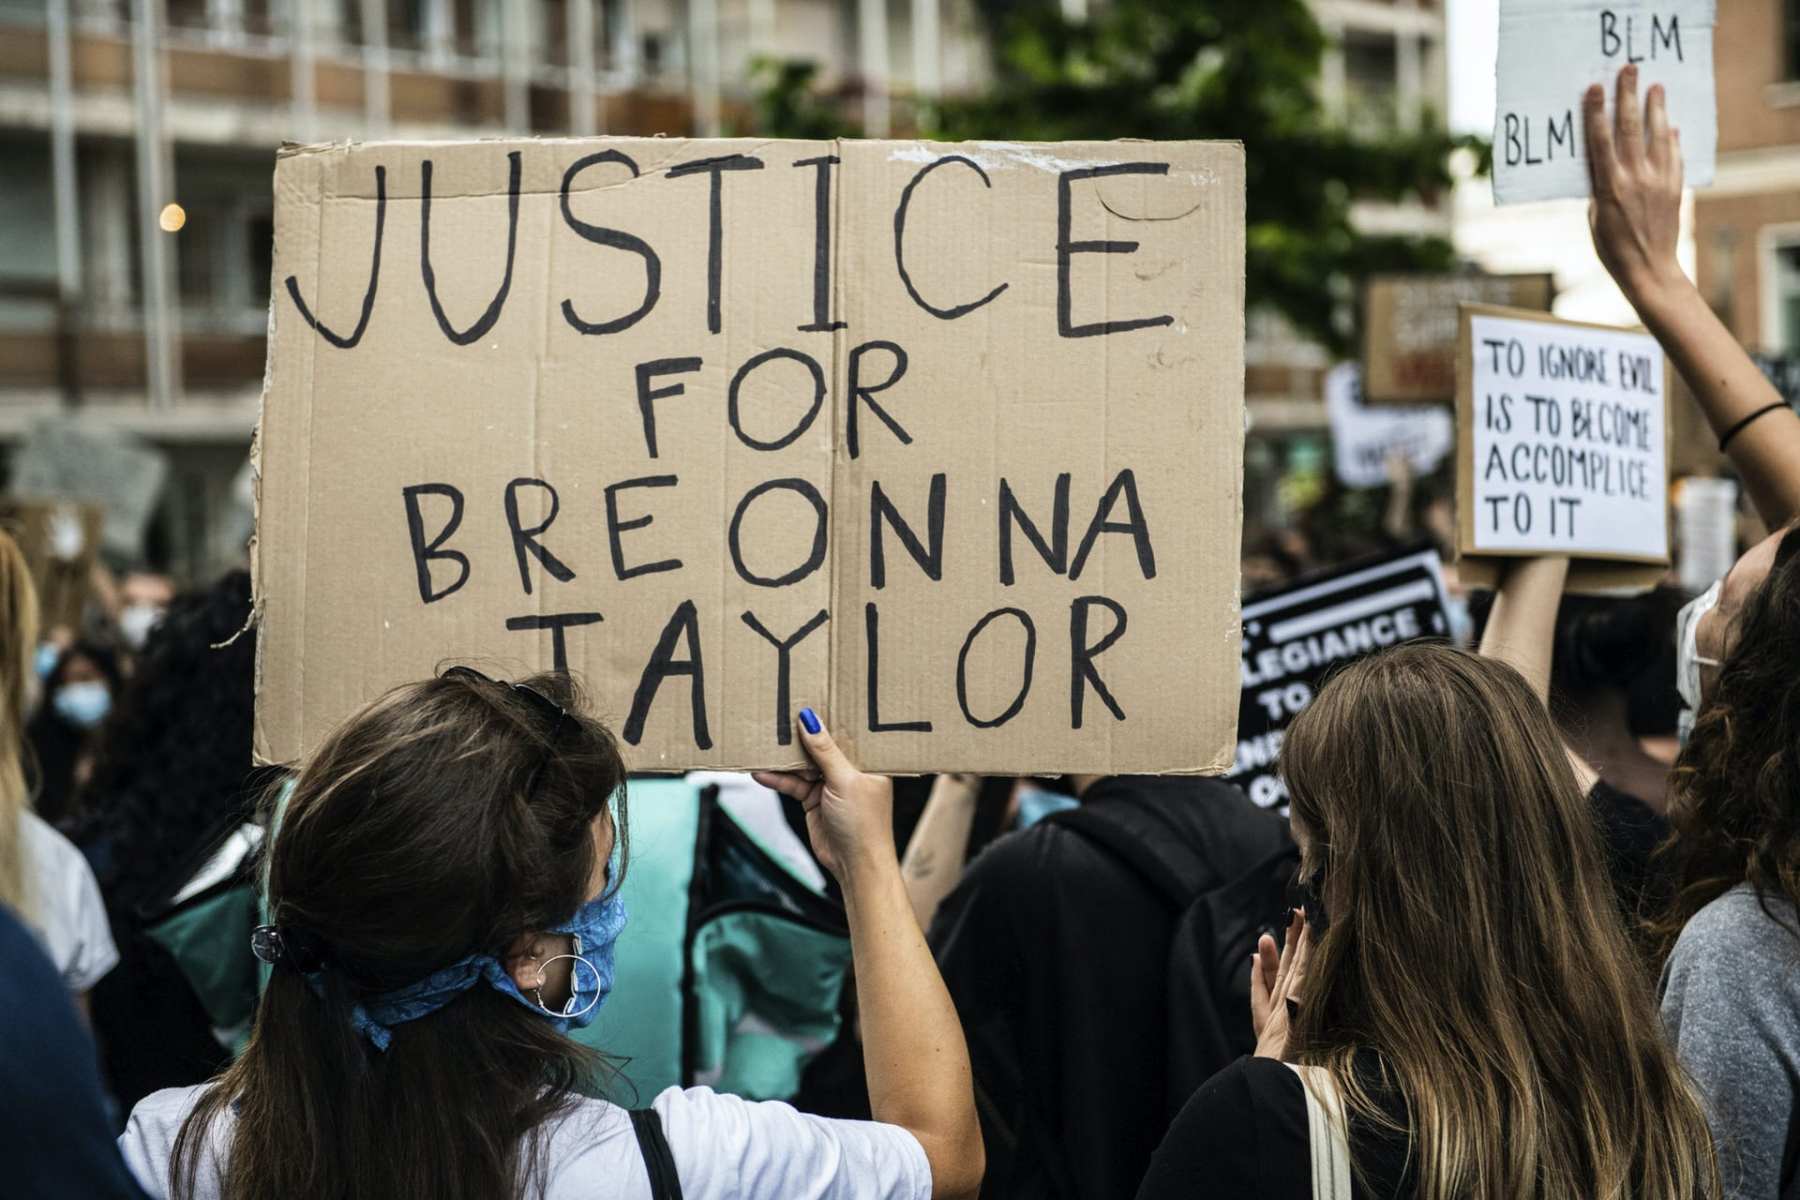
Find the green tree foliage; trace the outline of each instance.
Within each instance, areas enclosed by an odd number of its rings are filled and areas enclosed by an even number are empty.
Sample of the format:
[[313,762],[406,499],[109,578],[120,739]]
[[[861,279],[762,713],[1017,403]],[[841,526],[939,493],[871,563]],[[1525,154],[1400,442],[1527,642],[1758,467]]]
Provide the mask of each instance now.
[[[1247,150],[1247,298],[1250,306],[1277,309],[1295,328],[1341,355],[1353,350],[1356,285],[1372,272],[1452,269],[1453,250],[1445,240],[1360,233],[1349,220],[1353,201],[1431,200],[1450,187],[1449,156],[1460,145],[1487,153],[1479,139],[1452,138],[1431,113],[1413,130],[1388,122],[1359,122],[1356,130],[1329,119],[1317,95],[1326,38],[1304,0],[1095,0],[1083,22],[1064,20],[1057,0],[979,0],[993,50],[995,84],[983,94],[949,99],[920,114],[921,132],[947,140],[1237,139]],[[762,131],[791,136],[806,128],[841,130],[809,90],[810,74],[777,73],[757,105]]]

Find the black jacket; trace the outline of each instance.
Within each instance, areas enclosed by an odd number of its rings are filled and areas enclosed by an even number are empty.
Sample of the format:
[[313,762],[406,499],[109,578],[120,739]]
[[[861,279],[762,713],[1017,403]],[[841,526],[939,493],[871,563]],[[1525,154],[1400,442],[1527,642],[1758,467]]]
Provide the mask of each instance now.
[[[988,1158],[984,1196],[1104,1200],[1133,1196],[1168,1123],[1168,959],[1178,913],[1133,869],[1077,832],[1048,822],[1000,839],[976,860],[935,917],[929,939],[968,1036]],[[1195,895],[1223,886],[1288,844],[1285,821],[1253,805],[1239,789],[1214,779],[1119,777],[1099,781],[1088,792],[1083,806],[1132,831],[1151,849],[1178,848],[1168,854],[1192,880]]]

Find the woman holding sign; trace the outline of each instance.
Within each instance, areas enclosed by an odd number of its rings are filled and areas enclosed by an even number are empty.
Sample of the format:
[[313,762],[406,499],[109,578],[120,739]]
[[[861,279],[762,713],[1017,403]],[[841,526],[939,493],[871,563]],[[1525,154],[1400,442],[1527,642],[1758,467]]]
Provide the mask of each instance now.
[[138,1105],[120,1145],[138,1181],[154,1196],[180,1200],[376,1196],[502,1200],[888,1198],[970,1197],[978,1188],[984,1162],[962,1032],[909,906],[892,840],[890,783],[854,769],[810,710],[801,710],[800,741],[816,771],[761,777],[804,804],[815,851],[842,884],[853,943],[873,1122],[832,1121],[701,1089],[669,1089],[635,1112],[580,1094],[600,1064],[564,1032],[593,1021],[613,983],[613,947],[628,919],[618,892],[626,862],[625,769],[612,733],[585,715],[569,678],[550,674],[511,684],[455,667],[441,677],[390,690],[327,737],[301,771],[273,831],[265,876],[270,924],[257,929],[250,948],[273,969],[247,1049],[213,1084],[156,1093]]
[[1679,133],[1670,127],[1663,90],[1652,87],[1640,112],[1635,68],[1620,73],[1612,120],[1597,85],[1586,96],[1585,117],[1593,180],[1592,225],[1600,258],[1683,374],[1772,534],[1740,558],[1730,572],[1684,611],[1678,626],[1678,685],[1695,718],[1674,771],[1672,813],[1678,894],[1661,928],[1668,956],[1663,978],[1662,1017],[1707,1103],[1730,1196],[1774,1199],[1800,1196],[1800,528],[1800,423],[1681,271],[1676,257],[1682,177]]

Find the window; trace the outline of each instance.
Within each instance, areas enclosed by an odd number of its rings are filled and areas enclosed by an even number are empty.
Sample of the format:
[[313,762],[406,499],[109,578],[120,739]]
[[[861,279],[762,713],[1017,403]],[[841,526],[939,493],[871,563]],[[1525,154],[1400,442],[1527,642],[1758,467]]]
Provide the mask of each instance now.
[[1777,308],[1776,312],[1778,345],[1780,351],[1790,353],[1800,352],[1800,240],[1790,240],[1777,244],[1773,257],[1774,285]]
[[1784,76],[1788,81],[1800,80],[1800,0],[1783,0],[1783,54]]
[[1395,35],[1351,30],[1344,35],[1343,50],[1346,122],[1354,128],[1384,130],[1393,128],[1397,121],[1398,61],[1398,44]]

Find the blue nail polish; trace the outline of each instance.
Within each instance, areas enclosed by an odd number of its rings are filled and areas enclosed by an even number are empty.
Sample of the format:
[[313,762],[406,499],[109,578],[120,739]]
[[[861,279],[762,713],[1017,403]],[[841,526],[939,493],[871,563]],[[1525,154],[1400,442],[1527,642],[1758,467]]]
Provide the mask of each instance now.
[[823,728],[817,716],[810,707],[804,707],[800,711],[799,716],[802,726],[808,734],[819,734]]

